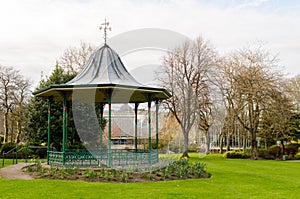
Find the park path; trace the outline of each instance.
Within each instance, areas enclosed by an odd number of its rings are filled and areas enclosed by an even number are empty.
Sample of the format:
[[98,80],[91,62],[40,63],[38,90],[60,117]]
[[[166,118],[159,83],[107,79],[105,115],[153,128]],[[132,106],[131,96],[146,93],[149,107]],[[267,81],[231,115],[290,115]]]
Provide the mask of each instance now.
[[33,163],[20,163],[16,164],[4,167],[0,169],[0,177],[2,177],[4,179],[12,179],[29,180],[33,180],[34,178],[22,171],[22,167],[23,168],[32,164]]

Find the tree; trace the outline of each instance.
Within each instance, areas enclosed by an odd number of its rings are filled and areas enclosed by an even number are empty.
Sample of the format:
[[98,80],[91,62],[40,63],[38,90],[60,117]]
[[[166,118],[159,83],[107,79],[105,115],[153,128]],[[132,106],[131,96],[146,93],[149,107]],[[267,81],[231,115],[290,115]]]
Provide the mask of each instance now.
[[300,101],[300,75],[298,75],[294,77],[290,79],[289,79],[286,90],[286,94],[293,100],[293,102],[295,105],[298,113],[300,113],[300,105],[299,107]]
[[18,143],[22,134],[25,122],[27,121],[27,119],[24,114],[25,112],[26,105],[28,102],[30,94],[31,94],[29,89],[30,89],[31,84],[29,80],[23,79],[16,83],[16,85],[18,89],[13,94],[14,101],[15,103],[15,107],[13,113],[16,119],[16,125],[17,131],[15,137],[15,142]]
[[16,135],[17,139],[16,141],[19,141],[19,137],[22,131],[24,118],[23,115],[24,111],[24,107],[27,99],[29,95],[30,82],[23,77],[18,71],[11,67],[0,66],[0,107],[2,108],[3,114],[4,138],[3,142],[7,142],[9,135],[12,142],[14,131],[14,125],[17,124],[17,131]]
[[199,94],[198,101],[199,99],[199,106],[197,110],[198,120],[198,129],[202,131],[205,137],[205,141],[206,145],[205,150],[205,154],[209,154],[210,152],[210,140],[209,129],[213,122],[213,106],[212,102],[210,98],[210,92],[208,86],[204,87],[203,87],[202,91]]
[[[47,101],[43,99],[33,96],[30,100],[27,106],[25,115],[28,120],[26,127],[26,140],[28,141],[41,143],[43,142],[47,142],[47,118],[48,110]],[[51,104],[51,138],[52,144],[55,148],[60,149],[61,145],[61,137],[62,115],[62,103],[54,101]],[[36,90],[55,84],[61,84],[65,83],[73,78],[75,76],[72,74],[66,74],[60,66],[56,65],[56,66],[49,78],[45,80],[42,80]],[[69,134],[71,140],[79,141],[77,134],[72,132],[72,128]],[[77,136],[77,138],[72,139],[72,136]],[[72,120],[70,119],[69,123],[71,124]],[[68,110],[72,110],[69,107]]]
[[262,124],[260,128],[262,132],[266,132],[262,135],[266,138],[270,137],[275,141],[273,142],[280,141],[281,147],[281,154],[284,155],[284,141],[289,141],[293,139],[292,134],[288,131],[290,124],[291,119],[294,114],[293,113],[294,107],[291,100],[286,96],[285,96],[283,92],[274,91],[273,95],[271,96],[272,98],[265,106],[265,108],[262,114]]
[[88,59],[92,53],[95,49],[95,47],[89,43],[81,42],[80,46],[78,47],[70,47],[65,50],[63,54],[57,62],[59,66],[60,66],[65,70],[63,71],[67,73],[76,74],[79,70],[83,69],[88,60]]
[[197,114],[202,102],[205,102],[202,91],[207,91],[208,81],[208,69],[214,65],[214,56],[215,54],[208,42],[205,41],[200,37],[193,41],[187,41],[179,47],[170,52],[164,57],[163,72],[164,75],[159,78],[163,86],[172,93],[172,97],[164,102],[166,107],[175,117],[181,128],[184,139],[184,151],[183,155],[188,157],[189,135],[190,131],[198,116]]
[[251,145],[251,155],[254,160],[258,157],[257,144],[257,136],[261,120],[261,116],[265,106],[271,98],[273,91],[278,89],[278,85],[282,78],[281,73],[275,69],[278,67],[276,56],[271,55],[268,51],[265,51],[260,45],[256,48],[246,48],[235,52],[221,62],[219,81],[218,83],[224,99],[226,99],[228,111],[232,111],[233,115],[250,135]]

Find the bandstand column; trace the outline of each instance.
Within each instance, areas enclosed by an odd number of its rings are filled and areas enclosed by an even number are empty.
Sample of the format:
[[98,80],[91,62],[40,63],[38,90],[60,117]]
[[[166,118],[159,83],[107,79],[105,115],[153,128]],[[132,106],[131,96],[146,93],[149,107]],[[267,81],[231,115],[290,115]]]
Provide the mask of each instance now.
[[100,142],[99,147],[101,152],[102,150],[103,138],[103,134],[104,130],[102,126],[103,118],[104,107],[104,103],[100,103]]
[[158,151],[158,143],[159,139],[158,134],[158,129],[159,123],[158,118],[159,106],[157,98],[155,101],[156,111],[156,148]]
[[111,167],[111,156],[112,158],[111,149],[111,133],[112,127],[111,112],[112,96],[112,91],[110,90],[108,94],[108,166]]
[[135,103],[135,140],[134,141],[135,149],[136,153],[138,148],[137,147],[138,143],[136,142],[138,142],[137,138],[138,124],[138,117],[137,119],[138,109],[139,103]]
[[148,148],[149,152],[150,152],[152,148],[151,133],[151,94],[149,94],[148,97]]
[[50,98],[48,98],[48,119],[47,124],[48,122],[47,131],[47,136],[48,134],[47,139],[47,163],[49,166],[49,160],[50,148],[50,144],[51,128],[51,105],[52,99]]
[[67,136],[66,138],[67,134],[67,96],[65,92],[63,95],[63,135],[62,148],[62,152],[65,152],[66,148]]

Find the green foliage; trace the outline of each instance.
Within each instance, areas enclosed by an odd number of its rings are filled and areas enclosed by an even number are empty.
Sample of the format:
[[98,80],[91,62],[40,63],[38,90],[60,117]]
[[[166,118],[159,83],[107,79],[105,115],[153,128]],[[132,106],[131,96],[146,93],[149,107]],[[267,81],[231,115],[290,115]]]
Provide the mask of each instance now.
[[196,153],[197,152],[197,148],[193,148],[189,147],[188,150],[189,153]]
[[264,159],[274,159],[274,156],[272,155],[270,155],[269,150],[265,149],[258,149],[259,157],[263,158]]
[[298,113],[294,113],[294,114],[291,118],[289,124],[289,126],[287,130],[291,136],[293,140],[297,140],[300,139],[300,114]]
[[127,174],[123,172],[120,177],[121,177],[121,181],[124,183],[127,182]]
[[17,146],[17,144],[13,142],[8,142],[6,143],[5,143],[2,145],[0,151],[2,155],[3,152],[7,152],[11,150]]
[[275,157],[276,158],[278,158],[280,153],[280,147],[276,145],[274,145],[270,147],[269,147],[268,151],[269,149],[269,154]]
[[285,146],[285,151],[286,155],[287,155],[291,158],[292,158],[297,154],[298,150],[299,144],[295,143],[294,144],[290,144]]
[[239,159],[244,159],[248,158],[248,155],[245,153],[241,151],[229,151],[227,152],[226,152],[222,155],[226,158]]
[[299,161],[300,157],[300,147],[299,147],[297,152],[295,156],[295,159],[298,159]]
[[87,170],[86,173],[86,177],[90,179],[91,179],[95,178],[95,174],[94,170]]
[[[47,138],[48,101],[40,98],[32,97],[27,105],[25,115],[28,121],[25,127],[25,134],[24,136],[27,141],[36,142],[40,143],[47,142],[48,136]],[[62,102],[51,101],[51,146],[55,147],[58,150],[60,150],[62,137],[61,133],[62,129]],[[65,83],[73,78],[75,74],[68,74],[64,73],[62,68],[57,65],[48,79],[41,81],[39,85],[36,89],[37,90],[56,84],[61,84]],[[74,128],[72,128],[73,124],[72,114],[70,112],[68,121],[70,125],[68,129],[69,140],[79,142],[79,138]],[[68,110],[71,110],[71,105],[68,105]]]

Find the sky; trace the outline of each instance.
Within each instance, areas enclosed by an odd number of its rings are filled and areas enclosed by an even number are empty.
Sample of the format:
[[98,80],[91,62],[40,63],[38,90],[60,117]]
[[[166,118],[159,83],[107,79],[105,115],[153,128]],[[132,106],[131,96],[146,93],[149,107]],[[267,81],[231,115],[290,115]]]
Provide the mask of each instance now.
[[[109,21],[113,31],[108,33],[108,38],[113,38],[125,32],[143,28],[156,28],[170,30],[186,36],[192,39],[201,36],[210,42],[218,52],[222,55],[256,42],[261,42],[274,54],[278,54],[279,64],[284,67],[284,72],[289,78],[300,73],[300,1],[293,0],[173,0],[160,1],[156,0],[149,1],[143,0],[21,0],[0,0],[0,65],[13,66],[36,85],[41,77],[41,72],[45,76],[49,76],[54,67],[56,62],[63,53],[65,49],[71,46],[79,46],[82,41],[98,46],[103,45],[103,34],[99,29],[99,25],[104,22],[105,17]],[[124,63],[129,70],[134,69],[132,59],[141,59],[138,53],[134,56],[124,57]],[[161,60],[161,56],[157,55],[157,60]]]

